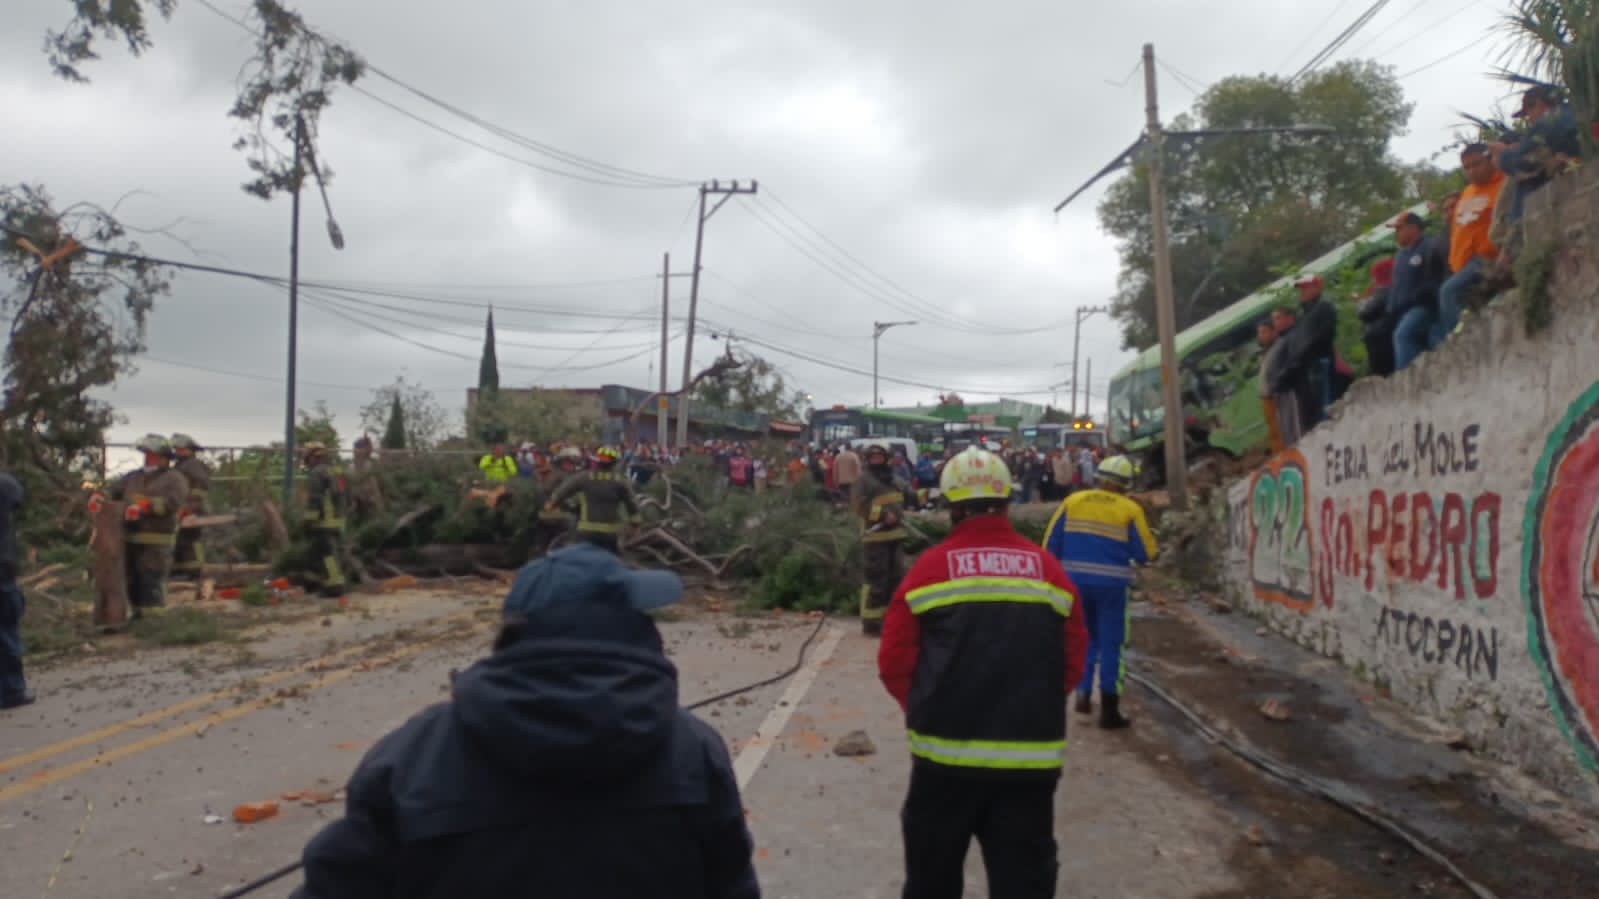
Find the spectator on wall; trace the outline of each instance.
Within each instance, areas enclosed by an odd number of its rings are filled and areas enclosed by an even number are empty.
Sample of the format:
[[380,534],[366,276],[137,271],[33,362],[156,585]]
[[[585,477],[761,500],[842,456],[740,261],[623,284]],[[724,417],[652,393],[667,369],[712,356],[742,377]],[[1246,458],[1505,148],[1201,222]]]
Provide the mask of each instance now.
[[1490,242],[1489,233],[1497,200],[1506,176],[1494,166],[1486,144],[1472,144],[1461,151],[1461,164],[1468,181],[1449,219],[1450,233],[1448,262],[1451,274],[1440,287],[1438,320],[1432,334],[1431,346],[1436,347],[1455,330],[1459,322],[1464,296],[1483,279],[1486,269],[1497,259],[1499,250]]
[[1406,212],[1391,224],[1400,248],[1394,258],[1394,273],[1389,302],[1389,315],[1395,322],[1394,341],[1395,371],[1403,370],[1429,348],[1432,330],[1437,320],[1438,289],[1448,275],[1448,260],[1442,243],[1437,237],[1425,234],[1425,221],[1415,212]]
[[1516,183],[1508,218],[1513,223],[1521,221],[1526,197],[1550,181],[1553,176],[1582,157],[1573,107],[1563,102],[1559,90],[1552,86],[1540,85],[1527,89],[1523,94],[1521,108],[1514,116],[1526,123],[1526,133],[1488,144],[1488,150],[1498,168]]
[[1288,344],[1292,341],[1296,325],[1294,312],[1287,308],[1276,308],[1272,314],[1272,322],[1276,332],[1276,342],[1283,345],[1282,349],[1272,355],[1267,373],[1268,383],[1273,395],[1280,438],[1284,448],[1291,448],[1297,444],[1303,431],[1302,404],[1307,401],[1300,392],[1305,386],[1303,380],[1295,378],[1289,368]]
[[1319,276],[1304,275],[1295,282],[1300,302],[1298,321],[1294,328],[1294,338],[1283,352],[1294,378],[1303,383],[1298,395],[1307,400],[1300,408],[1303,430],[1307,431],[1326,418],[1326,408],[1335,397],[1333,385],[1337,313],[1330,300],[1325,298],[1323,281]]
[[1392,256],[1376,261],[1371,267],[1372,285],[1358,309],[1358,315],[1362,323],[1362,338],[1367,351],[1368,366],[1371,373],[1380,376],[1387,376],[1394,371],[1394,322],[1387,311],[1394,267]]
[[1268,318],[1260,321],[1257,325],[1257,339],[1262,349],[1261,365],[1258,382],[1258,391],[1268,432],[1268,446],[1272,456],[1280,453],[1284,448],[1281,432],[1278,425],[1275,398],[1268,376],[1273,364],[1273,356],[1281,351],[1283,344],[1278,342],[1276,330],[1272,321]]

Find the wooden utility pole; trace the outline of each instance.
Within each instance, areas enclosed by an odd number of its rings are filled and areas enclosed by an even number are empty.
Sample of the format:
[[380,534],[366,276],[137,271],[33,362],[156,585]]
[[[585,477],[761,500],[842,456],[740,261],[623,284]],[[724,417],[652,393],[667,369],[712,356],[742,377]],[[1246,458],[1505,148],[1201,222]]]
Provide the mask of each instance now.
[[1181,380],[1175,345],[1176,326],[1167,216],[1163,176],[1163,139],[1158,107],[1154,44],[1144,44],[1143,61],[1146,93],[1147,141],[1157,319],[1161,352],[1161,372],[1164,418],[1165,479],[1172,509],[1180,513],[1187,508],[1186,465],[1184,438],[1184,415],[1181,402]]
[[[753,181],[746,187],[741,187],[738,181],[733,181],[730,186],[723,186],[717,180],[707,184],[702,184],[699,189],[699,210],[693,266],[691,272],[691,291],[685,343],[682,388],[679,398],[676,442],[679,452],[687,445],[692,367],[692,356],[694,344],[704,231],[705,222],[730,199],[737,194],[757,194],[759,184]],[[722,196],[710,210],[706,209],[707,196],[711,194],[717,194]]]

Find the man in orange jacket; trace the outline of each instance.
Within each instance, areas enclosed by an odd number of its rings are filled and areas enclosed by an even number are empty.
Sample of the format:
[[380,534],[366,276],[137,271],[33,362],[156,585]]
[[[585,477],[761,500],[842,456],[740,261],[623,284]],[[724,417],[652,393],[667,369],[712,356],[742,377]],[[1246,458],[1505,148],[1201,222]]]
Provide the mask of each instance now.
[[1004,461],[994,454],[973,446],[946,463],[939,485],[950,503],[953,528],[945,541],[923,553],[899,586],[886,613],[878,659],[881,681],[904,709],[914,768],[901,818],[906,855],[905,899],[942,899],[961,896],[965,855],[974,835],[982,847],[991,896],[1024,899],[1053,897],[1059,869],[1054,837],[1054,795],[1064,763],[1067,697],[1083,673],[1088,636],[1076,603],[1076,589],[1056,559],[1014,531],[1008,517],[1012,482]]

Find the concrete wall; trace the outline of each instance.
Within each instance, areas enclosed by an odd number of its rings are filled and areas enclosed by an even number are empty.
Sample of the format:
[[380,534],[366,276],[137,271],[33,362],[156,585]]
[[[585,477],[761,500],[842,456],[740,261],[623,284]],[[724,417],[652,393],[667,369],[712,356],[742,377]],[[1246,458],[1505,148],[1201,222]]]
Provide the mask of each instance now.
[[1226,579],[1236,601],[1280,633],[1342,662],[1413,709],[1463,730],[1477,749],[1518,763],[1539,780],[1599,806],[1599,214],[1599,165],[1551,185],[1529,201],[1528,246],[1559,240],[1551,326],[1539,335],[1525,334],[1520,296],[1503,297],[1440,348],[1395,377],[1358,382],[1326,423],[1226,493]]

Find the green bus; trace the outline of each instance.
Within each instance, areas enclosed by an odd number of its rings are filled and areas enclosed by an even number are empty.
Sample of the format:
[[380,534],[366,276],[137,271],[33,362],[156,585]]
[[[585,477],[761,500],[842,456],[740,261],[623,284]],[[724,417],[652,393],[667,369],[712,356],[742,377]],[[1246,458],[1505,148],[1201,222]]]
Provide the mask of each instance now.
[[[1280,278],[1177,334],[1175,341],[1185,417],[1185,451],[1190,467],[1215,453],[1237,458],[1266,444],[1267,428],[1257,388],[1261,352],[1255,334],[1257,323],[1278,305],[1298,274],[1332,275],[1351,266],[1366,265],[1395,251],[1392,231],[1387,222],[1300,268],[1295,275]],[[1109,384],[1109,441],[1142,463],[1146,485],[1164,482],[1164,425],[1160,349],[1158,344],[1141,353],[1114,376]],[[1425,216],[1427,203],[1408,210]]]
[[942,451],[944,419],[925,415],[861,407],[835,406],[831,408],[813,410],[810,421],[811,441],[819,446],[866,437],[889,437],[913,440],[921,450]]

